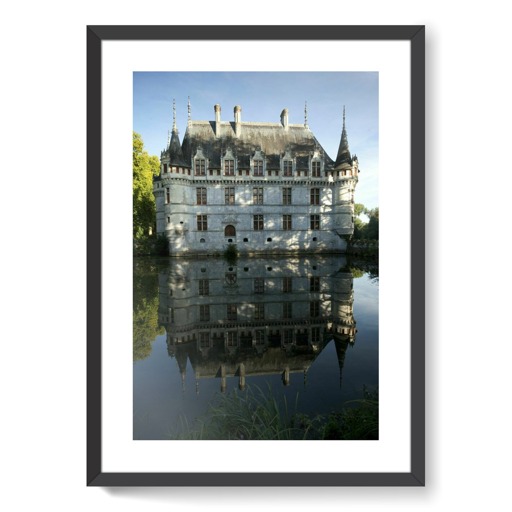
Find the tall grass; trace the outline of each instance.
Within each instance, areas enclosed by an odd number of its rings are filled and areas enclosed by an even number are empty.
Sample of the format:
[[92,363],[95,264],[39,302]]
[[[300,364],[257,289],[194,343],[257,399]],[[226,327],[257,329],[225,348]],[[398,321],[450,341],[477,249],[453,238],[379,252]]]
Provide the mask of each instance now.
[[218,396],[205,415],[199,418],[191,426],[185,416],[181,417],[179,427],[170,436],[175,439],[206,440],[299,440],[327,439],[378,439],[378,394],[364,391],[363,399],[350,402],[341,411],[312,417],[298,412],[298,394],[291,409],[284,395],[280,405],[269,389],[267,392],[255,386],[241,393],[235,390],[228,394]]

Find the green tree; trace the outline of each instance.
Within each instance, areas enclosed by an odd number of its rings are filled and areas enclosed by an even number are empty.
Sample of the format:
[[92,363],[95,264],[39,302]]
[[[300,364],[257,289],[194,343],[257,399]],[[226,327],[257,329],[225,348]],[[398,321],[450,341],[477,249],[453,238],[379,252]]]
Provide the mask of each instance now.
[[363,204],[359,203],[354,203],[354,230],[353,237],[355,240],[359,240],[365,238],[364,234],[366,223],[359,217],[366,213],[366,208]]
[[367,239],[374,240],[379,240],[379,207],[366,211],[366,213],[369,217],[369,221],[366,227],[365,231]]
[[158,157],[149,155],[144,149],[143,141],[140,134],[133,132],[133,238],[138,239],[146,237],[151,233],[156,231],[155,219],[156,215],[155,206],[155,202],[153,194],[153,176],[158,176],[160,169],[160,165]]
[[[354,206],[354,231],[353,238],[356,240],[379,240],[379,209],[378,207],[371,209],[366,208],[363,204],[357,203]],[[368,222],[365,222],[359,217],[364,214],[369,218]]]
[[365,213],[366,209],[364,205],[360,203],[355,203],[354,206],[354,213],[355,217],[358,217],[364,213]]

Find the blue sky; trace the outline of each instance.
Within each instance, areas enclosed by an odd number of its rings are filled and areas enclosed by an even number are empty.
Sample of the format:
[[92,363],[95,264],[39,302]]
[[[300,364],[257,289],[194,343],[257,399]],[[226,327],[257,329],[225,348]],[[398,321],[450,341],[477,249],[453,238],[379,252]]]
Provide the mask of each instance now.
[[242,106],[242,121],[279,122],[282,109],[288,107],[290,124],[304,124],[304,104],[307,100],[308,126],[331,158],[336,159],[342,128],[342,114],[344,104],[346,109],[346,126],[351,153],[358,155],[360,171],[355,200],[369,208],[378,207],[378,73],[371,72],[150,72],[135,72],[133,83],[133,129],[142,135],[145,149],[151,154],[159,156],[166,144],[168,131],[172,128],[172,101],[176,100],[176,117],[181,142],[187,126],[187,101],[190,96],[191,108],[191,118],[195,120],[214,120],[214,104],[221,104],[221,120],[232,121],[234,105]]

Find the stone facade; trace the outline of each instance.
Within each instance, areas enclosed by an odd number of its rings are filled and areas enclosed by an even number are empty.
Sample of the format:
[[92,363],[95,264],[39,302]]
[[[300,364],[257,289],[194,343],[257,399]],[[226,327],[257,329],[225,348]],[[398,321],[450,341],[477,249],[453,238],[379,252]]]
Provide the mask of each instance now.
[[343,114],[343,128],[337,157],[335,161],[328,156],[307,125],[289,124],[287,108],[282,111],[280,123],[256,122],[241,122],[242,109],[238,105],[234,109],[234,122],[221,122],[221,106],[214,105],[215,121],[189,121],[182,145],[180,141],[174,116],[172,133],[168,146],[161,154],[161,174],[154,179],[157,219],[157,234],[165,234],[169,242],[169,254],[173,256],[222,253],[231,245],[235,245],[239,254],[345,253],[347,236],[353,234],[354,206],[354,193],[359,173],[357,157],[350,154]]

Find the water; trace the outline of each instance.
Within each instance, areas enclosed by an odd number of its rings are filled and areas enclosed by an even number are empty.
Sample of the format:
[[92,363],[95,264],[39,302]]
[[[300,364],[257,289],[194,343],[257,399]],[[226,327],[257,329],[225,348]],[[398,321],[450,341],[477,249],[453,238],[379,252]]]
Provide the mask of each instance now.
[[220,394],[245,393],[249,389],[271,394],[281,403],[293,404],[293,411],[313,416],[340,410],[348,401],[362,398],[364,389],[377,389],[378,382],[378,271],[349,268],[344,256],[314,257],[295,258],[260,258],[239,259],[231,264],[222,258],[134,260],[134,439],[173,439],[184,425],[193,426],[196,418],[204,416]]

